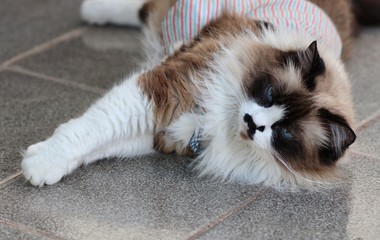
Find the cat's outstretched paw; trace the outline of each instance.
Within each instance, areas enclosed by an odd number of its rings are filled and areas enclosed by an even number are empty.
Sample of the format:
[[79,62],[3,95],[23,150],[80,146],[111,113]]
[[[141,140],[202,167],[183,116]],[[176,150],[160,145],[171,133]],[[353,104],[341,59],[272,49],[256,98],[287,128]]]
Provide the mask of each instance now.
[[139,11],[144,4],[147,0],[83,0],[80,10],[81,16],[83,20],[91,24],[102,25],[110,23],[110,24],[127,25],[131,26],[140,27],[141,23],[139,17]]
[[96,24],[101,25],[105,24],[109,20],[107,17],[107,5],[106,7],[107,2],[103,0],[86,0],[82,3],[80,11],[83,20],[84,20],[91,24]]
[[34,186],[42,186],[45,184],[51,185],[57,182],[65,175],[69,173],[68,161],[61,159],[56,156],[52,156],[51,151],[48,151],[44,148],[45,142],[41,142],[33,145],[28,148],[25,153],[21,165],[24,177]]

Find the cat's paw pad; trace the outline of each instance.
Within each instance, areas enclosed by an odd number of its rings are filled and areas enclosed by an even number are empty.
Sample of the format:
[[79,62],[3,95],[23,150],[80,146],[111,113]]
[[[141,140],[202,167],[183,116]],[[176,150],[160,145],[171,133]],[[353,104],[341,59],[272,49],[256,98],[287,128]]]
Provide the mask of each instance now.
[[80,8],[81,15],[83,20],[87,21],[88,23],[102,25],[106,23],[110,19],[107,19],[107,2],[103,0],[86,0],[82,2],[81,9]]
[[48,151],[43,151],[42,149],[44,144],[43,142],[30,146],[25,153],[21,165],[24,177],[34,186],[42,186],[45,184],[51,185],[59,181],[63,176],[67,174],[69,169],[67,161],[57,158],[51,156]]

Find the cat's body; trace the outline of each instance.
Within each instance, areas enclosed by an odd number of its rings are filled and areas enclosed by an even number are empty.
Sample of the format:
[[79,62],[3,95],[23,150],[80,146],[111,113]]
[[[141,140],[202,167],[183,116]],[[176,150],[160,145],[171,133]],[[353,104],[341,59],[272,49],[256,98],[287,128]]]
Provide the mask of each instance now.
[[[298,186],[311,187],[313,183],[330,179],[335,175],[336,162],[343,157],[348,146],[354,142],[355,135],[350,126],[354,125],[354,115],[349,81],[343,65],[336,52],[341,53],[327,44],[317,44],[315,36],[290,31],[272,23],[226,11],[200,28],[200,32],[186,43],[173,42],[170,51],[162,45],[162,31],[161,24],[170,10],[184,0],[141,1],[105,0],[87,0],[82,7],[82,14],[87,21],[95,23],[110,23],[139,25],[138,16],[147,24],[148,49],[147,54],[150,58],[144,67],[115,87],[80,117],[60,126],[51,138],[29,147],[24,156],[22,167],[24,175],[34,185],[53,184],[82,164],[86,164],[102,158],[117,157],[133,157],[158,151],[196,157],[197,168],[201,173],[213,175],[223,179],[285,187]],[[347,55],[351,40],[353,19],[348,1],[343,0],[335,1],[333,5],[326,0],[314,1],[329,14],[342,40],[343,56]],[[306,2],[293,0],[301,4]]]

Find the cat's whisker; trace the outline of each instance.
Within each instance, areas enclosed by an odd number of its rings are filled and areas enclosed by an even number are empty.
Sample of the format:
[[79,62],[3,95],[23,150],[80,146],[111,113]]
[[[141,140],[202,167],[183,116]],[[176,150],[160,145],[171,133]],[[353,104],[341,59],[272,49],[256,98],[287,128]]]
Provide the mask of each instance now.
[[309,179],[303,175],[299,173],[290,166],[278,153],[274,152],[271,153],[275,156],[275,157],[274,161],[276,159],[284,166],[288,169],[290,173],[291,173],[296,177],[304,180],[308,182],[316,184],[324,185],[331,184],[328,182],[323,182],[315,180]]

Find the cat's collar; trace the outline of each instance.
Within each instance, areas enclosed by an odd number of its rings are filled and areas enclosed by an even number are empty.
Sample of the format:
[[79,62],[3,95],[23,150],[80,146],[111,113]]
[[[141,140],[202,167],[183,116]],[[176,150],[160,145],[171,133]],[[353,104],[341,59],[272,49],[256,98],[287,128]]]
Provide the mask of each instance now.
[[202,143],[201,139],[202,139],[201,133],[202,135],[202,130],[197,131],[199,132],[193,134],[189,142],[189,146],[191,150],[194,154],[199,155],[203,150]]
[[[203,150],[201,142],[202,136],[202,129],[199,129],[201,130],[195,132],[192,136],[189,142],[189,145],[192,152],[197,155],[201,153]],[[194,112],[196,115],[203,116],[206,114],[206,109],[202,106],[198,104],[196,104],[194,108]]]

